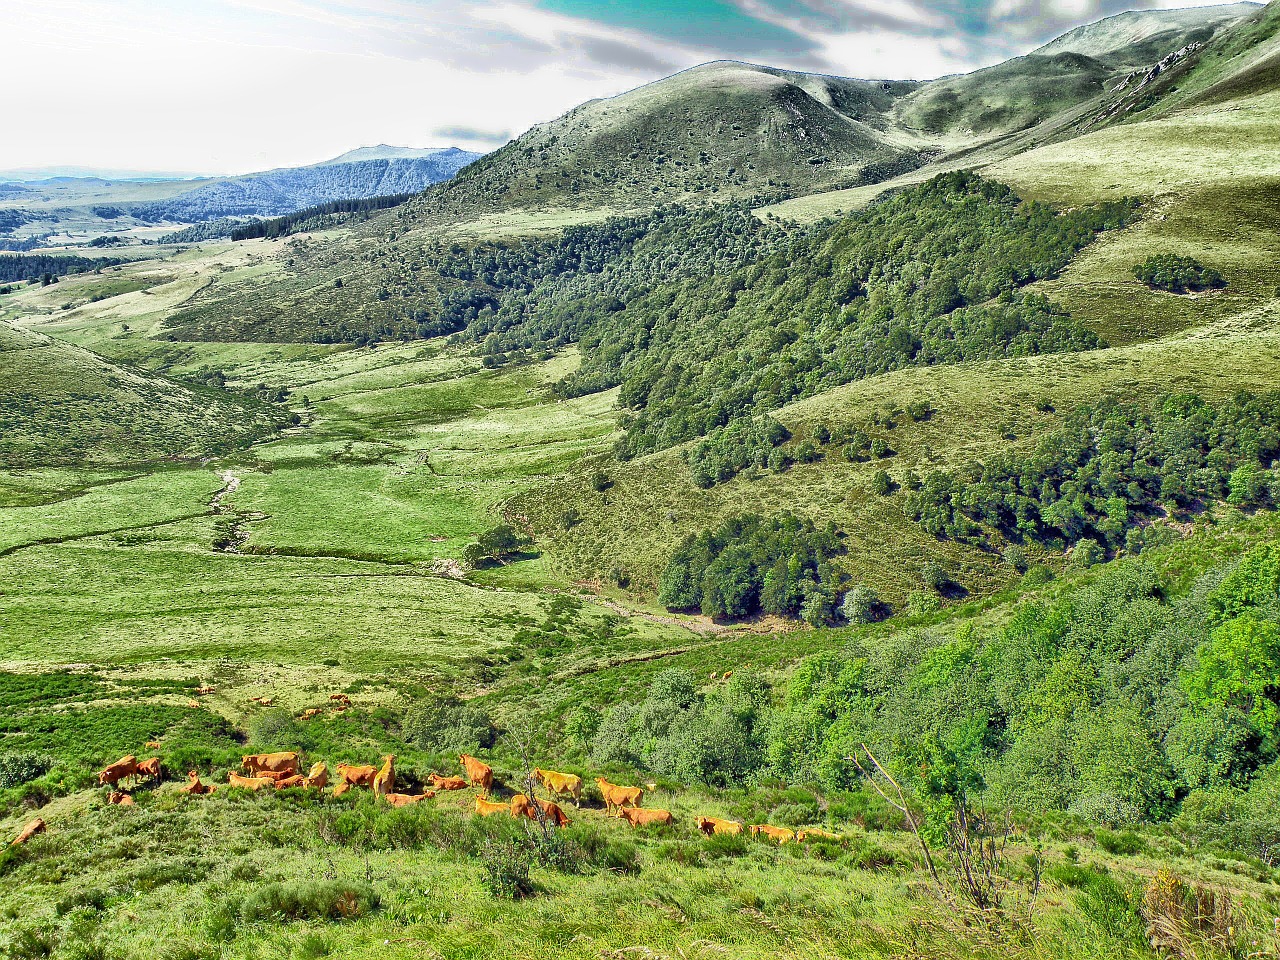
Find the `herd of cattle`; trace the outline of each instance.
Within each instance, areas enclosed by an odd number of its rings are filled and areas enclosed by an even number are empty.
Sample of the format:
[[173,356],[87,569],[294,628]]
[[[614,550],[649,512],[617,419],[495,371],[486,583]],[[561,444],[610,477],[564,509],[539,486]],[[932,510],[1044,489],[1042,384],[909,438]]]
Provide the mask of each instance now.
[[[502,814],[563,828],[572,822],[556,800],[572,800],[576,809],[581,807],[583,782],[580,776],[538,768],[532,771],[527,793],[516,793],[507,803],[489,800],[494,781],[493,768],[471,755],[460,754],[463,776],[430,773],[427,779],[431,787],[416,794],[396,792],[395,755],[384,756],[382,766],[337,764],[332,796],[336,797],[362,786],[393,807],[405,807],[436,796],[438,792],[478,788],[474,811],[479,816]],[[229,772],[227,788],[241,790],[300,788],[322,792],[329,784],[329,770],[324,762],[316,763],[303,775],[296,751],[243,755],[242,768],[246,773]],[[674,824],[674,817],[669,810],[642,807],[644,788],[620,785],[599,777],[595,781],[605,804],[606,813],[637,827]],[[767,824],[750,824],[702,815],[695,820],[697,828],[706,835],[740,835],[745,831],[780,844],[811,839],[844,840],[838,835],[815,829],[797,831]],[[160,780],[163,774],[159,757],[140,760],[127,755],[98,773],[98,786],[111,788],[107,796],[109,804],[134,806],[133,796],[119,788],[123,781]],[[196,771],[190,771],[180,792],[195,796],[212,794],[218,786],[202,783]],[[44,821],[38,818],[27,825],[12,845],[20,845],[47,828]],[[549,799],[533,797],[535,785],[542,785]],[[147,743],[148,748],[158,747],[159,743]]]

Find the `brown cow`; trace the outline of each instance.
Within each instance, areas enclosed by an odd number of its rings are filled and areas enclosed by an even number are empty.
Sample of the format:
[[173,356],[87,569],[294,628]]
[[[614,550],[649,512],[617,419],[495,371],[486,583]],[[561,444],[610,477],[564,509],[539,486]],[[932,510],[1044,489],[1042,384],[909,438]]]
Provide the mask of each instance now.
[[394,755],[386,755],[383,765],[374,778],[371,785],[372,790],[375,796],[382,796],[394,792],[395,782]]
[[310,789],[315,789],[322,790],[327,785],[328,779],[328,769],[324,762],[318,762],[312,766],[305,779],[305,786]]
[[510,812],[512,816],[518,818],[522,816],[535,821],[544,820],[555,823],[559,828],[569,825],[571,821],[558,805],[551,801],[540,801],[535,798],[531,798],[524,794],[516,794],[510,800]]
[[111,791],[108,796],[108,804],[123,806],[136,806],[135,802],[132,796],[127,793],[119,791]]
[[299,719],[305,720],[310,719],[318,715],[322,712],[319,708],[307,708],[300,714]]
[[247,755],[242,755],[242,767],[251,775],[256,777],[266,774],[282,774],[287,777],[297,773],[298,761],[298,754],[294,752],[279,752],[274,753]]
[[194,700],[189,700],[187,704],[188,707],[194,709],[200,709],[201,705],[198,701]]
[[304,787],[307,779],[304,775],[296,774],[291,776],[274,780],[276,790],[298,787]]
[[228,784],[231,788],[246,789],[254,792],[267,787],[274,787],[277,781],[268,777],[246,777],[230,771]]
[[571,796],[576,806],[580,806],[582,783],[581,778],[575,775],[540,769],[534,769],[533,774],[553,796]]
[[615,808],[619,810],[624,807],[639,807],[643,798],[643,789],[638,787],[630,787],[613,784],[602,777],[597,777],[596,781],[606,805],[607,812],[612,812]]
[[333,797],[336,798],[341,796],[352,789],[352,784],[347,781],[341,781],[335,785],[333,792]]
[[352,702],[349,696],[340,693],[330,695],[329,699],[333,702],[336,710],[342,711],[352,706]]
[[791,829],[764,824],[751,825],[751,835],[755,837],[761,835],[782,845],[794,840],[795,834]]
[[493,769],[481,761],[469,755],[461,754],[458,759],[464,768],[466,775],[472,786],[478,786],[486,796],[491,790],[493,780]]
[[188,773],[188,783],[180,789],[181,793],[192,795],[204,795],[211,794],[215,791],[216,787],[212,785],[206,785],[202,784],[197,772],[193,770]]
[[145,749],[150,751],[153,750],[157,750],[161,749],[162,745],[160,741],[147,741],[144,745]]
[[618,816],[627,821],[633,828],[657,824],[664,825],[670,825],[674,822],[672,814],[668,810],[652,809],[628,808],[619,808]]
[[466,789],[467,785],[466,781],[462,777],[450,776],[446,777],[435,773],[428,774],[428,780],[435,790],[449,791]]
[[213,685],[203,684],[195,689],[195,693],[198,695],[209,695],[215,692],[216,689]]
[[139,777],[145,777],[158,780],[161,778],[161,760],[157,757],[153,757],[137,762],[135,775]]
[[398,808],[415,804],[425,799],[429,799],[435,796],[433,791],[427,791],[419,795],[411,795],[399,793],[387,793],[382,795],[385,800],[393,807]]
[[17,846],[26,844],[30,839],[36,835],[46,831],[46,824],[43,819],[38,817],[26,825],[16,838],[11,842],[11,846]]
[[810,828],[812,829],[801,830],[796,833],[795,838],[796,842],[804,842],[809,839],[820,839],[834,841],[843,843],[845,838],[837,834],[831,833],[823,830]]
[[477,815],[486,816],[512,813],[511,805],[505,803],[488,801],[479,796],[475,796],[475,811]]
[[735,836],[740,835],[743,829],[743,823],[713,817],[699,816],[696,822],[699,830],[708,836],[716,834],[731,835]]
[[135,756],[129,755],[109,765],[98,774],[98,786],[114,785],[124,778],[137,775],[137,762]]
[[726,681],[730,679],[733,675],[733,671],[729,670],[724,672],[721,677],[722,681]]
[[336,768],[340,782],[348,785],[348,789],[353,786],[372,786],[375,777],[378,773],[378,769],[370,765],[361,765],[357,766],[346,764],[338,764]]

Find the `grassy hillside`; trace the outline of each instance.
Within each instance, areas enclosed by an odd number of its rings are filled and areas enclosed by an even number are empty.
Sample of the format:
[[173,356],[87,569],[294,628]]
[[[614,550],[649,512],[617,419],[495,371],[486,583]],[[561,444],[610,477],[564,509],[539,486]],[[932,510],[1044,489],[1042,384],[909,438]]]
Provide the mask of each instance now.
[[65,464],[94,465],[172,459],[192,459],[233,449],[271,432],[285,417],[259,402],[195,388],[115,366],[90,353],[48,337],[19,331],[5,325],[0,330],[0,463],[10,467]]
[[632,206],[679,198],[695,199],[776,192],[807,192],[871,163],[900,157],[917,145],[914,139],[890,129],[884,118],[894,101],[917,87],[911,83],[884,84],[792,73],[747,64],[726,62],[706,64],[608,100],[588,102],[553,121],[542,124],[465,170],[455,184],[429,192],[404,218],[481,213],[514,206]]
[[[850,173],[920,142],[894,139],[893,118],[928,95],[728,64],[604,104],[588,105],[492,160],[449,210],[443,197],[333,233],[215,246],[114,266],[0,296],[0,446],[14,444],[0,488],[0,845],[38,814],[48,831],[0,854],[0,952],[16,957],[643,957],[1238,958],[1276,953],[1280,707],[1280,432],[1266,399],[1231,417],[1159,401],[1190,392],[1213,404],[1280,384],[1279,234],[1273,216],[1280,95],[1267,87],[1271,7],[1208,43],[1160,110],[1049,144],[1114,93],[1115,71],[1175,38],[1146,16],[1121,18],[958,90],[936,137],[962,139],[985,113],[997,139],[1064,91],[1057,116],[968,159],[987,179],[956,173],[827,222],[865,196],[839,191],[754,211],[748,202],[641,210],[657,197],[726,198],[801,162],[816,188],[837,164],[812,164],[775,115],[794,106]],[[533,766],[579,774],[586,786],[565,830],[475,812],[475,790],[443,793],[399,810],[365,792],[233,791],[227,775],[255,751],[298,750],[310,762],[397,763],[398,790],[417,795],[429,772],[457,773],[462,750],[493,764],[495,801],[525,790]],[[1134,266],[1172,255],[1221,272],[1227,286],[1184,294],[1151,288]],[[674,824],[634,830],[607,814],[595,776],[644,787],[644,807],[671,811]],[[134,803],[116,806],[94,773],[122,754],[161,757],[166,781],[122,784]],[[698,832],[698,815],[832,834],[797,843]],[[677,553],[707,612],[666,610]],[[484,176],[512,175],[479,222],[439,224],[485,201]],[[758,615],[712,620],[755,589],[774,598]],[[983,521],[981,533],[919,515],[922,502]],[[714,113],[719,96],[728,127],[664,125],[659,107],[691,124]],[[177,792],[188,769],[219,788],[211,797]],[[903,790],[868,770],[868,746]],[[1178,31],[1203,28],[1199,12],[1174,15]],[[926,499],[944,473],[957,495]]]

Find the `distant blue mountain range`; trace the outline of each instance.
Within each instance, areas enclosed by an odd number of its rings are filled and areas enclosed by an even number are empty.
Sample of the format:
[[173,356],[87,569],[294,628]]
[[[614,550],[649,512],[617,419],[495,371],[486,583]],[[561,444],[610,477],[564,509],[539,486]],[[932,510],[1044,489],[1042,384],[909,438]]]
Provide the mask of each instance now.
[[418,192],[449,178],[482,155],[454,147],[424,150],[384,147],[361,148],[334,160],[307,167],[281,169],[208,183],[167,199],[131,206],[130,213],[141,220],[193,223],[221,218],[246,216],[273,217],[336,200],[359,199]]

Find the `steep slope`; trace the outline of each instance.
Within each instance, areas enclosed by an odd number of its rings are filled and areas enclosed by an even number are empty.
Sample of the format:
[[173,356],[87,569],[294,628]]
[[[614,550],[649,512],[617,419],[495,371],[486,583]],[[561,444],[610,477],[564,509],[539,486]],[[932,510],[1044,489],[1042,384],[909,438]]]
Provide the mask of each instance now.
[[[1086,117],[1107,115],[1116,90],[1136,86],[1135,79],[1153,71],[1156,75],[1209,42],[1257,16],[1262,8],[1252,3],[1184,10],[1135,12],[1118,15],[1076,29],[1029,54],[967,75],[935,81],[903,101],[897,119],[906,126],[938,138],[948,149],[966,148],[1027,132],[1029,139],[1059,136],[1062,129],[1079,133],[1080,111]],[[1036,145],[1032,139],[1008,144],[1014,150]]]
[[1227,5],[1171,10],[1131,11],[1076,28],[1035,50],[1032,55],[1046,56],[1073,53],[1119,65],[1139,66],[1156,62],[1179,45],[1205,39],[1214,31],[1258,12],[1264,4],[1244,2]]
[[129,370],[72,345],[0,323],[0,465],[7,467],[68,464],[101,465],[193,458],[232,449],[269,433],[281,415],[276,409],[220,391],[195,389],[155,375]]
[[867,163],[890,161],[909,162],[918,141],[893,129],[886,116],[896,100],[920,86],[916,83],[871,82],[788,72],[741,63],[719,62],[703,65],[610,99],[587,102],[554,121],[536,126],[512,143],[468,167],[447,189],[434,190],[419,207],[426,212],[461,213],[520,206],[607,204],[626,207],[674,198],[785,191],[806,192],[854,175]]
[[277,216],[330,201],[413,193],[450,178],[480,155],[454,148],[430,152],[427,156],[363,159],[347,162],[332,161],[309,167],[283,169],[212,183],[163,201],[135,206],[131,211],[134,216],[150,221],[198,222],[221,217],[244,216]]

